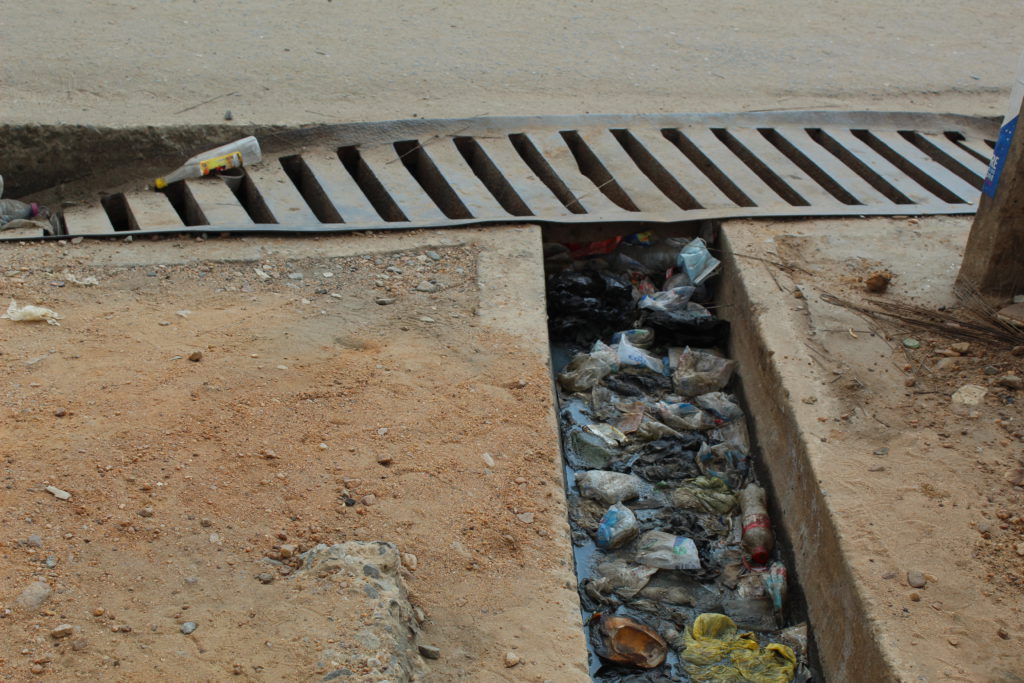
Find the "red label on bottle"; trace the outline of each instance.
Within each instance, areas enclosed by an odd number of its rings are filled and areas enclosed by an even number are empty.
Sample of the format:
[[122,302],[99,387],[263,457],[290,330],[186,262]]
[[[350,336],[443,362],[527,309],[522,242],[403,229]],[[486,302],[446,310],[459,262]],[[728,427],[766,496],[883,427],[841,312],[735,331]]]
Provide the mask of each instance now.
[[758,513],[745,516],[745,523],[741,531],[745,534],[752,529],[761,528],[770,529],[771,525],[769,516],[766,514]]

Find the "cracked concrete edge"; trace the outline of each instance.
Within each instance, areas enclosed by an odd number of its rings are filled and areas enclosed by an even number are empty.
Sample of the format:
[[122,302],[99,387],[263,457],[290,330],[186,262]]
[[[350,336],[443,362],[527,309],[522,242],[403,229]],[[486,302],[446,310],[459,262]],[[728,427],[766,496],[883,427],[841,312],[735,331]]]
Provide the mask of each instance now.
[[[737,257],[736,253],[752,253],[754,234],[738,225],[724,224],[721,233],[721,258],[726,272],[720,296],[723,314],[732,324],[730,355],[739,362],[743,393],[751,413],[751,424],[770,487],[773,516],[792,548],[795,566],[791,568],[794,583],[799,582],[806,600],[808,615],[826,680],[900,681],[897,653],[888,649],[861,582],[856,578],[844,541],[838,514],[830,502],[827,479],[822,478],[818,465],[825,456],[814,430],[817,412],[832,405],[841,412],[830,392],[823,369],[784,358],[789,352],[803,357],[804,341],[798,333],[806,324],[786,297],[764,263]],[[817,411],[794,401],[793,396],[812,396]]]

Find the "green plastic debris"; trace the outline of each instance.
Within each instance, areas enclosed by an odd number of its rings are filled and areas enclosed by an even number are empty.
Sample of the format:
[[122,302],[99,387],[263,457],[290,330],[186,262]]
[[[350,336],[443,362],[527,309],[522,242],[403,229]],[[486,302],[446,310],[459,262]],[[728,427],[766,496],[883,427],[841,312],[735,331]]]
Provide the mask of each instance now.
[[796,656],[792,649],[783,644],[771,643],[762,649],[752,633],[739,633],[736,624],[727,616],[714,613],[706,613],[697,617],[684,634],[684,648],[680,654],[685,670],[693,681],[721,683],[790,683],[793,679],[796,667]]
[[905,348],[912,349],[919,349],[921,345],[920,341],[916,339],[912,338],[907,338],[902,341]]
[[671,498],[674,505],[681,508],[697,510],[710,513],[728,514],[736,507],[737,501],[736,497],[725,482],[714,476],[701,476],[696,478],[687,480],[681,485],[672,491]]

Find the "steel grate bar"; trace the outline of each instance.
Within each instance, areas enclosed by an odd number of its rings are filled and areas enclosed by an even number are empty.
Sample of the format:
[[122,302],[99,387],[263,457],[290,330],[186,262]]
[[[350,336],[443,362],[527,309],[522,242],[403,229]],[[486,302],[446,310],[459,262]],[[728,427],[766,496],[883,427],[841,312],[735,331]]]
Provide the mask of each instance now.
[[950,140],[945,135],[925,133],[916,133],[918,139],[922,140],[926,146],[930,145],[959,164],[973,175],[978,178],[978,188],[987,172],[988,165]]
[[250,170],[248,174],[255,188],[277,223],[285,225],[317,225],[319,221],[294,184],[280,167],[267,165],[257,170]]
[[144,230],[150,228],[174,228],[183,227],[184,223],[164,194],[155,192],[133,194],[127,198],[134,230]]
[[566,216],[572,214],[536,175],[523,160],[507,136],[489,136],[476,138],[481,148],[495,166],[507,180],[517,194],[530,209],[534,216],[550,215],[555,216]]
[[968,183],[945,167],[934,160],[904,138],[898,132],[884,131],[874,131],[873,135],[895,152],[952,192],[962,200],[968,203],[976,202],[980,193],[980,189]]
[[628,130],[633,136],[651,155],[657,162],[679,181],[680,185],[704,208],[733,208],[738,206],[726,195],[687,157],[674,145],[663,136],[659,129],[632,128]]
[[432,161],[473,217],[505,216],[509,215],[474,173],[450,139],[436,141],[423,149]]
[[336,154],[314,154],[303,155],[305,163],[344,222],[348,223],[381,222],[382,218],[350,175],[341,164]]
[[389,144],[372,147],[360,147],[359,151],[364,161],[393,200],[411,222],[441,222],[449,220],[425,192],[404,166],[394,148]]
[[216,177],[184,181],[185,186],[192,196],[201,211],[203,224],[229,224],[252,225],[253,221],[235,195],[221,178]]
[[983,159],[987,169],[988,164],[991,160],[993,152],[993,148],[986,143],[983,139],[971,137],[964,137],[953,144],[958,144],[977,155],[981,159]]
[[609,200],[593,182],[580,171],[575,158],[562,136],[556,132],[542,134],[530,134],[526,136],[546,159],[552,168],[573,194],[576,204],[589,214],[604,213],[625,213],[623,209]]
[[603,162],[606,169],[641,211],[648,211],[657,213],[678,211],[676,204],[666,197],[640,170],[608,129],[581,129],[577,131],[581,138]]
[[838,185],[864,205],[875,206],[892,206],[893,202],[811,138],[805,129],[793,127],[778,127],[775,132],[824,172]]
[[831,194],[820,184],[802,170],[791,160],[770,143],[756,129],[734,128],[725,129],[755,156],[761,160],[798,194],[811,205],[827,205],[831,203],[840,203],[838,199]]
[[767,185],[708,128],[688,127],[679,130],[687,138],[758,207],[772,207],[789,206],[789,204]]
[[918,204],[928,204],[936,201],[936,197],[904,174],[903,172],[860,140],[848,129],[834,128],[830,127],[821,129],[823,134],[827,136],[854,156],[912,202]]

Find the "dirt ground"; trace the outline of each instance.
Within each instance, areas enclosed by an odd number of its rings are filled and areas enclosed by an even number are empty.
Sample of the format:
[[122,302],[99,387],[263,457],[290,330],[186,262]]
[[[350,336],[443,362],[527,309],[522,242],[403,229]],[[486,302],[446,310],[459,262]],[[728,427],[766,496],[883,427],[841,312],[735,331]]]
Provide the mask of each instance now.
[[[1010,345],[972,342],[966,347],[955,345],[963,340],[891,321],[868,318],[820,300],[826,292],[857,303],[873,297],[963,312],[951,290],[967,235],[968,218],[925,217],[896,219],[736,222],[725,227],[737,252],[798,266],[801,270],[784,272],[763,262],[745,261],[761,274],[756,307],[790,338],[769,340],[787,379],[794,407],[814,449],[811,460],[830,505],[856,578],[884,650],[908,680],[1022,681],[1021,643],[1024,638],[1024,433],[1020,383],[1006,376],[1024,377],[1024,363]],[[864,277],[879,269],[895,275],[886,294],[866,293]],[[977,406],[958,405],[952,395],[964,385],[978,385],[988,392]],[[908,572],[922,572],[926,586],[908,586]],[[918,340],[920,349],[907,348],[904,339]]]
[[595,0],[555,3],[532,0],[433,0],[427,3],[257,0],[72,1],[46,3],[0,0],[0,44],[4,44],[0,122],[81,123],[96,125],[163,125],[222,122],[227,110],[238,123],[329,123],[413,118],[596,113],[647,113],[800,108],[906,110],[1001,115],[1020,54],[1019,36],[1006,28],[1024,23],[1024,7],[1018,2],[966,3],[953,0],[895,3],[884,0],[863,0],[853,9],[846,3],[787,0],[783,11],[738,0],[716,2]]
[[[259,259],[197,258],[180,263],[188,242],[160,242],[164,263],[151,244],[89,243],[8,248],[0,280],[0,299],[47,305],[63,315],[60,326],[0,320],[3,420],[0,570],[0,678],[47,680],[120,680],[307,680],[332,668],[325,651],[341,649],[363,616],[289,584],[287,567],[268,562],[287,543],[301,551],[319,542],[390,539],[418,559],[407,579],[413,601],[428,617],[419,643],[440,646],[442,659],[430,663],[432,680],[575,680],[585,668],[566,534],[557,442],[552,440],[550,376],[535,344],[488,323],[480,292],[487,276],[477,271],[484,248],[470,241],[424,249],[411,239],[393,238],[407,249],[381,253],[373,238],[350,238],[377,255],[329,256],[311,240],[291,251],[284,240],[258,242]],[[36,610],[17,607],[16,595],[39,579],[53,587],[52,597]],[[75,286],[66,272],[99,279],[97,286]],[[54,640],[49,631],[68,622],[74,635]],[[72,494],[61,502],[44,490],[50,484]],[[522,664],[506,670],[505,652],[520,653]],[[191,637],[178,631],[184,620],[200,625]],[[440,287],[436,294],[414,290],[431,279]],[[268,571],[278,578],[265,586],[256,576]],[[528,255],[537,233],[517,247]]]

